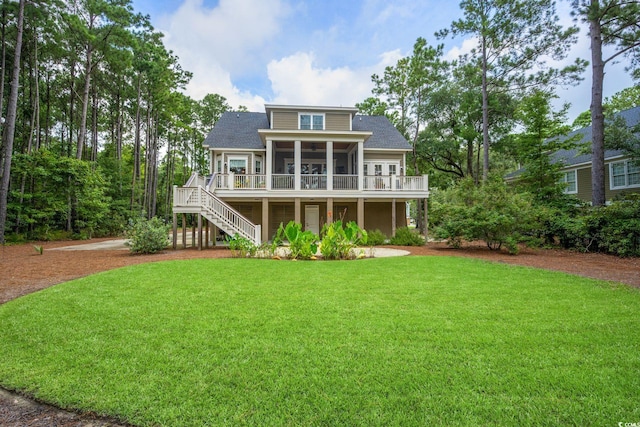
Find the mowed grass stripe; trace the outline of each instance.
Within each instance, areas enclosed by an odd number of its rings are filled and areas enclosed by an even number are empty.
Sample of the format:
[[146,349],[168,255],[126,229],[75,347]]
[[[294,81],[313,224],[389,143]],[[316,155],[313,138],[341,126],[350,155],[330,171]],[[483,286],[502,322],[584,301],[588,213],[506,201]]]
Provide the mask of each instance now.
[[640,419],[640,330],[639,325],[640,293],[635,289],[553,272],[455,258],[433,257],[407,257],[343,262],[297,262],[233,259],[175,261],[140,265],[97,274],[12,301],[0,307],[0,385],[25,391],[56,405],[112,415],[139,425],[488,425],[542,425],[575,424],[600,425]]

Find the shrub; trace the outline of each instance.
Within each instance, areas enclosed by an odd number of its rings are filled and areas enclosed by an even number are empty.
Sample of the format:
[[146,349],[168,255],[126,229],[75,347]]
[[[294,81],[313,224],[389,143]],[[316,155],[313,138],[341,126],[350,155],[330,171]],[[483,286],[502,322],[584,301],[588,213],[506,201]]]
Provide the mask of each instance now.
[[256,255],[258,248],[252,241],[237,234],[232,237],[227,236],[227,241],[229,245],[229,248],[232,254],[232,257],[241,258],[252,257]]
[[401,227],[396,230],[396,234],[390,240],[390,245],[403,246],[420,246],[425,244],[425,239],[416,232],[412,230],[407,227]]
[[378,229],[374,229],[376,230],[368,231],[367,238],[367,244],[370,246],[375,246],[382,245],[386,243],[388,239],[387,236]]
[[156,253],[166,248],[169,243],[169,226],[158,218],[156,217],[149,220],[142,218],[135,220],[131,220],[127,229],[125,235],[128,240],[126,243],[132,253],[143,254],[147,254]]
[[432,203],[432,219],[436,226],[435,235],[440,238],[446,239],[449,244],[455,247],[459,247],[462,241],[483,240],[490,249],[494,250],[506,245],[510,253],[518,253],[518,243],[528,239],[532,231],[536,229],[536,213],[525,195],[512,192],[501,179],[494,178],[477,187],[471,179],[461,181],[457,186],[442,195],[442,199]]

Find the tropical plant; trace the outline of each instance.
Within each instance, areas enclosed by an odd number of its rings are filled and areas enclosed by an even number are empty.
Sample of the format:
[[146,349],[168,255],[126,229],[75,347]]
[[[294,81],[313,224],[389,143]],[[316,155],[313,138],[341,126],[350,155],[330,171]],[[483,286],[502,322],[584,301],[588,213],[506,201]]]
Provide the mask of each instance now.
[[355,258],[354,249],[359,245],[367,244],[367,232],[359,227],[356,222],[351,221],[344,225],[340,219],[331,223],[328,223],[323,226],[321,234],[323,235],[320,245],[320,251],[324,259],[328,260],[347,259]]
[[315,256],[318,248],[317,241],[318,243],[319,238],[316,234],[308,230],[302,230],[302,225],[291,220],[283,229],[283,235],[289,243],[290,259],[310,259]]

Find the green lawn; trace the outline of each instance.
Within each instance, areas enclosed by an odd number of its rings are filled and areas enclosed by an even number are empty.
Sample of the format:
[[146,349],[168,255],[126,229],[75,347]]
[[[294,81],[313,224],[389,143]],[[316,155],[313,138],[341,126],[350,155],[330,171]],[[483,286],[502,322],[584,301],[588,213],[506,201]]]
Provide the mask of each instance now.
[[133,266],[62,284],[0,306],[0,383],[57,405],[111,415],[139,425],[364,425],[596,425],[609,426],[640,421],[640,292],[636,289],[563,274],[459,258],[403,257],[345,262],[302,262],[232,259],[176,261]]

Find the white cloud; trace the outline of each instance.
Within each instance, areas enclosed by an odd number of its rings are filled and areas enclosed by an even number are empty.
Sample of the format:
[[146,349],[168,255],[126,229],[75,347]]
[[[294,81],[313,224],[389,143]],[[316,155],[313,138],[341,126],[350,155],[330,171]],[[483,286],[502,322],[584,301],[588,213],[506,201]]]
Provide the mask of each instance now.
[[444,55],[444,60],[450,61],[457,60],[460,56],[471,53],[472,50],[478,47],[478,37],[471,37],[463,40],[460,46],[454,46],[448,51]]
[[373,85],[371,79],[372,73],[381,73],[386,66],[394,64],[401,56],[399,51],[386,52],[379,56],[379,62],[373,66],[354,69],[348,67],[330,68],[320,68],[316,66],[314,53],[297,52],[293,55],[277,60],[271,61],[267,67],[269,79],[271,80],[274,97],[273,102],[280,104],[323,105],[336,106],[353,106],[370,96]]
[[266,60],[263,56],[266,48],[281,31],[280,21],[290,12],[287,5],[281,0],[266,1],[262,0],[221,0],[215,8],[209,8],[203,5],[203,0],[186,0],[173,14],[164,16],[159,20],[158,29],[165,34],[165,45],[177,55],[183,68],[192,72],[194,77],[187,87],[187,95],[199,100],[208,93],[217,93],[225,96],[233,107],[242,104],[253,110],[264,101],[258,96],[240,91],[232,82],[231,76],[254,74],[256,67],[263,69]]

